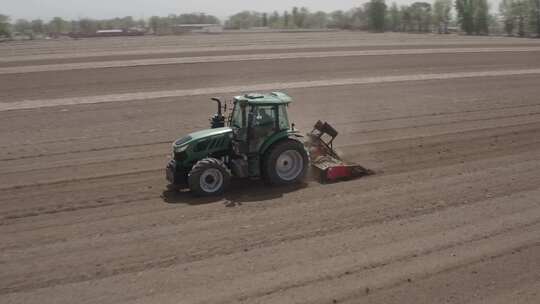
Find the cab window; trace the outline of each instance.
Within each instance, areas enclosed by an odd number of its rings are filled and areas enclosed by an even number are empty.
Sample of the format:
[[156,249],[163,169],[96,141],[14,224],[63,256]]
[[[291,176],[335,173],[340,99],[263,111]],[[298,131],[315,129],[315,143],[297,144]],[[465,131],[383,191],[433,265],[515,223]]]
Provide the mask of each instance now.
[[237,104],[235,104],[233,110],[232,116],[231,117],[231,121],[230,123],[232,127],[241,128],[245,126],[243,126],[242,113],[242,108]]
[[253,124],[254,127],[261,127],[265,128],[274,129],[276,114],[275,107],[273,106],[258,106],[253,108],[254,117]]
[[279,129],[282,130],[286,130],[290,128],[290,125],[287,113],[287,105],[280,105],[279,108]]

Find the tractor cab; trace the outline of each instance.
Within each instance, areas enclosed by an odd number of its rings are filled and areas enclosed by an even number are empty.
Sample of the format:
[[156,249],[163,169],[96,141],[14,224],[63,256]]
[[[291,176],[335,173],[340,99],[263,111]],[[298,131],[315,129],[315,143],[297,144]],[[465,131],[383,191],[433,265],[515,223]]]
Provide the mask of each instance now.
[[257,153],[263,148],[265,143],[274,136],[288,132],[291,129],[287,113],[287,107],[292,100],[288,95],[278,92],[274,92],[266,95],[260,94],[249,94],[234,97],[234,104],[232,112],[229,118],[229,125],[233,131],[233,150],[239,155]]
[[233,109],[228,123],[233,132],[232,141],[232,154],[236,157],[231,161],[234,174],[243,177],[254,177],[261,176],[262,172],[262,161],[264,154],[268,148],[278,141],[289,137],[289,133],[294,132],[291,128],[287,113],[287,108],[292,100],[288,95],[280,92],[274,92],[267,94],[259,94],[253,93],[234,97],[233,104]]

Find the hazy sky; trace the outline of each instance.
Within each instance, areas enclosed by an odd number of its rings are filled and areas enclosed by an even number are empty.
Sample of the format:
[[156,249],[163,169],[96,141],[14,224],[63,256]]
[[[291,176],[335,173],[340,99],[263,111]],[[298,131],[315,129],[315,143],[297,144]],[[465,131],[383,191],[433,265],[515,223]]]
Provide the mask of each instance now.
[[[137,18],[142,17],[146,18],[153,15],[166,15],[170,13],[176,13],[204,12],[223,18],[242,10],[270,11],[289,9],[294,6],[305,6],[313,10],[333,11],[339,9],[348,9],[360,5],[369,0],[306,0],[302,1],[286,0],[257,1],[249,0],[228,0],[224,1],[212,0],[105,0],[0,0],[0,14],[10,15],[13,19],[20,18],[33,19],[37,18],[48,19],[57,16],[72,19],[76,19],[85,17],[92,18],[106,18],[130,15]],[[410,3],[415,1],[403,0],[395,0],[399,3]],[[390,4],[391,0],[387,0]]]

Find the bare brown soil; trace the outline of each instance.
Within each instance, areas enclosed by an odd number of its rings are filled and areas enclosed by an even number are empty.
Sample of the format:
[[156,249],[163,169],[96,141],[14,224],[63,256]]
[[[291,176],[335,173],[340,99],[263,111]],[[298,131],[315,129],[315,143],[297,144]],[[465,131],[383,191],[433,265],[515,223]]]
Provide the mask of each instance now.
[[[186,133],[207,127],[209,115],[215,110],[207,95],[185,96],[0,111],[0,303],[465,303],[540,303],[540,73],[346,85],[330,85],[337,79],[384,76],[539,69],[540,52],[498,52],[486,54],[439,54],[295,59],[97,69],[0,75],[0,104],[131,93],[304,81],[328,81],[329,85],[286,90],[295,98],[289,113],[297,127],[307,131],[318,118],[331,122],[341,133],[337,141],[338,149],[348,158],[376,171],[376,175],[351,181],[322,185],[312,181],[296,187],[270,188],[257,181],[235,181],[224,197],[196,199],[187,192],[167,192],[163,169],[170,152],[170,142]],[[312,46],[327,41],[386,49],[414,49],[423,44],[432,47],[538,46],[535,40],[404,35],[380,35],[345,33],[286,34],[201,36],[47,42],[25,45],[0,45],[0,53],[19,58],[37,55],[45,58],[11,62],[5,66],[67,63],[48,55],[76,55],[80,49],[96,50],[113,57],[71,56],[70,63],[123,59],[116,53],[137,50],[139,58],[161,58],[159,52],[191,42],[189,57],[219,45],[219,55],[246,54],[275,53],[274,44],[304,51],[332,51],[333,45]]]

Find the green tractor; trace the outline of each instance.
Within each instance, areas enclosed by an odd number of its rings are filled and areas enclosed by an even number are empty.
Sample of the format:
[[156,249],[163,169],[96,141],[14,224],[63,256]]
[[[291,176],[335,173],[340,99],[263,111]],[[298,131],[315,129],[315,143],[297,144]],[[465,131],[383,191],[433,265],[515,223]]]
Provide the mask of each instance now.
[[206,196],[220,194],[227,188],[232,177],[243,178],[261,178],[273,185],[283,185],[301,182],[305,177],[309,164],[309,157],[301,134],[290,124],[286,110],[292,99],[282,92],[273,92],[269,94],[250,94],[234,97],[232,111],[227,120],[223,114],[222,102],[216,98],[212,99],[218,103],[218,112],[211,120],[211,129],[195,132],[177,140],[173,145],[173,159],[167,164],[166,175],[167,179],[173,188],[188,188],[197,195]]
[[273,92],[268,94],[248,94],[234,97],[232,111],[227,119],[223,114],[222,102],[217,98],[211,98],[218,104],[218,111],[211,119],[211,129],[195,132],[177,140],[173,144],[172,158],[166,168],[166,176],[172,188],[180,189],[188,188],[194,193],[201,196],[207,196],[219,194],[225,191],[232,177],[241,178],[262,178],[271,185],[285,185],[301,182],[305,177],[310,164],[316,177],[322,182],[334,181],[372,174],[372,171],[354,163],[343,161],[333,148],[333,142],[339,133],[326,122],[318,121],[311,132],[305,137],[289,122],[287,109],[292,100],[288,95],[280,92]]

